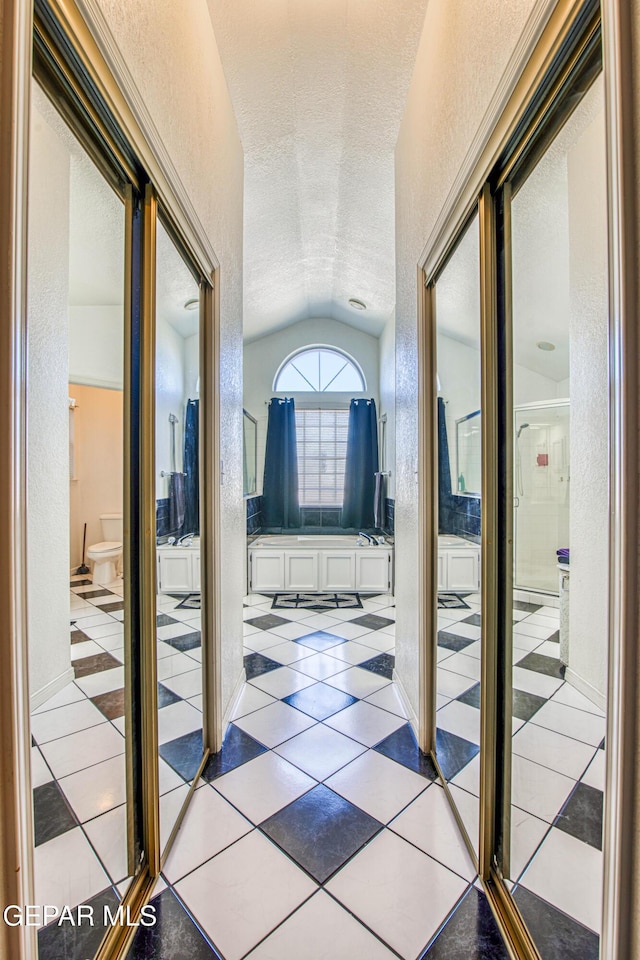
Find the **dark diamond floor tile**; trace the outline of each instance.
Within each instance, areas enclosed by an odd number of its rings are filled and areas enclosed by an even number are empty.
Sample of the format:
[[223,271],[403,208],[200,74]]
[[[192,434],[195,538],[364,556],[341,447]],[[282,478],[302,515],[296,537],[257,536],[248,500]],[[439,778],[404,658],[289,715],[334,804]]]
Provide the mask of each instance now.
[[548,642],[552,642],[559,643],[560,639],[559,630],[557,630],[547,638]]
[[448,782],[452,779],[479,753],[479,746],[467,740],[449,732],[438,728],[436,732],[436,756],[444,777]]
[[124,716],[125,712],[125,691],[123,687],[119,689],[95,696],[90,698],[94,704],[103,714],[107,719],[112,720]]
[[461,622],[466,623],[470,625],[477,626],[481,626],[481,615],[477,613],[474,613],[462,620]]
[[247,623],[260,629],[267,630],[289,623],[290,621],[284,618],[274,614],[266,614],[244,621]]
[[126,960],[177,960],[182,957],[191,960],[221,960],[220,956],[208,942],[171,889],[167,888],[150,902],[156,913],[156,922],[154,926],[138,927]]
[[547,700],[540,696],[516,689],[513,689],[513,716],[526,722],[530,720],[535,714],[547,701]]
[[532,614],[536,612],[541,609],[541,605],[533,603],[522,601],[514,600],[512,603],[512,609],[522,612],[526,612]]
[[557,816],[554,826],[598,850],[602,850],[603,808],[603,792],[579,781]]
[[221,749],[218,753],[211,756],[202,775],[204,779],[210,782],[215,779],[262,754],[267,752],[267,748],[233,724],[230,723]]
[[80,630],[76,629],[71,631],[70,636],[71,644],[86,642],[91,639],[84,633]]
[[543,960],[599,960],[599,937],[593,932],[521,886],[514,891],[514,898],[523,916],[539,952]]
[[297,639],[294,642],[315,650],[321,652],[338,645],[347,642],[344,638],[338,637],[324,631],[317,631]]
[[323,785],[319,785],[262,823],[259,828],[276,843],[318,882],[323,883],[384,826],[379,822]]
[[565,671],[565,666],[560,660],[533,652],[525,656],[522,660],[518,661],[517,666],[542,674],[559,679],[564,679]]
[[161,683],[158,683],[158,708],[160,709],[170,705],[184,699]]
[[37,787],[33,791],[35,846],[40,845],[72,829],[78,825],[75,815],[56,781],[52,781]]
[[395,656],[387,653],[383,653],[359,664],[359,667],[389,679],[393,679],[393,673],[395,665]]
[[96,588],[95,590],[87,591],[80,594],[81,599],[93,599],[98,597],[107,596],[112,595],[110,596],[118,597],[118,595],[106,589],[100,588]]
[[603,738],[599,746],[599,749],[604,750],[605,748],[605,738]]
[[159,627],[171,625],[180,622],[173,618],[168,615],[163,613],[157,615],[156,626]]
[[435,940],[423,955],[424,960],[509,960],[509,955],[492,912],[485,895],[474,887],[470,887],[450,918]]
[[419,749],[413,732],[409,724],[405,724],[374,747],[375,751],[397,762],[432,781],[438,780],[438,775],[430,756],[423,753]]
[[113,602],[99,605],[100,611],[107,613],[112,613],[124,610],[125,606],[124,600],[121,600]]
[[455,699],[460,702],[479,709],[481,700],[481,684],[477,683]]
[[475,642],[471,638],[459,636],[450,631],[439,630],[438,635],[438,646],[454,651],[458,652]]
[[191,782],[196,774],[203,757],[203,734],[201,728],[158,746],[160,755],[186,782]]
[[70,581],[70,587],[73,589],[82,586],[89,585],[92,583],[92,579],[86,578],[85,579],[73,580]]
[[82,677],[90,675],[110,669],[122,666],[121,662],[109,653],[105,652],[103,653],[73,661],[74,674],[76,679]]
[[324,683],[317,683],[311,686],[290,695],[283,699],[285,703],[320,721],[324,720],[356,702],[356,698]]
[[247,681],[261,675],[282,667],[282,664],[259,653],[253,653],[244,657],[244,663]]
[[200,631],[191,631],[184,634],[184,635],[167,639],[164,642],[173,647],[173,648],[182,652],[200,647],[201,645],[201,635]]
[[113,888],[108,888],[86,902],[86,905],[93,909],[93,925],[87,922],[86,917],[82,918],[83,922],[78,925],[77,908],[70,912],[76,923],[65,922],[60,925],[55,921],[38,931],[38,960],[84,960],[95,956],[105,932],[105,906],[115,917],[121,899]]
[[394,623],[395,621],[391,619],[368,613],[362,616],[356,618],[350,621],[352,623],[366,628],[372,630],[379,630]]

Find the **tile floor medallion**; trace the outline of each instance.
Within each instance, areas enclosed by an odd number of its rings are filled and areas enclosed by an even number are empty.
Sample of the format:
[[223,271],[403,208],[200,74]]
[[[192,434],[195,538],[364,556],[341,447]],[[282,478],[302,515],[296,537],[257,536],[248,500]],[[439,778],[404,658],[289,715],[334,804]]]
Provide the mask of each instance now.
[[[225,960],[438,960],[442,958],[506,960],[507,954],[430,759],[418,750],[400,694],[394,682],[395,609],[389,596],[362,597],[362,609],[272,609],[273,597],[250,595],[243,608],[247,677],[221,751],[209,761],[167,862],[154,901],[158,924],[136,931],[129,960],[174,960],[179,956]],[[72,584],[71,641],[76,680],[33,714],[33,754],[37,900],[49,903],[117,902],[126,883],[121,582],[99,590],[78,577]],[[603,760],[603,715],[563,681],[557,657],[557,610],[520,608],[513,616],[518,619],[514,750],[525,766],[517,797],[522,806],[516,899],[540,941],[544,960],[597,958],[598,938],[580,894],[564,892],[562,879],[548,883],[545,862],[558,855],[583,856],[584,868],[592,870],[600,848]],[[202,703],[191,676],[200,660],[199,612],[163,596],[158,603],[161,791],[165,803],[178,803],[195,768],[202,741],[195,716]],[[480,619],[476,598],[466,597],[469,609],[442,609],[439,655],[447,722],[440,734],[446,747],[447,769],[461,797],[469,787],[478,750],[474,719],[479,707],[478,662]],[[39,930],[40,960],[83,960],[94,953],[102,931],[63,933],[51,926]],[[554,789],[545,810],[536,806],[527,777],[533,767]],[[561,929],[561,952],[550,931]]]

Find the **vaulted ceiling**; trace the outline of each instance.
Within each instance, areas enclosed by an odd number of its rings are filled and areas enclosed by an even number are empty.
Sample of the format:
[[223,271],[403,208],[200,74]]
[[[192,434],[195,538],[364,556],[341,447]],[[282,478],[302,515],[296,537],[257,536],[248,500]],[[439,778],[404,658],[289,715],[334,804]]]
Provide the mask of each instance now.
[[[333,317],[378,336],[395,305],[394,220],[394,150],[428,0],[253,0],[207,0],[245,152],[244,277],[245,338],[252,339],[308,317]],[[359,312],[348,305],[350,297],[365,301],[368,310]]]

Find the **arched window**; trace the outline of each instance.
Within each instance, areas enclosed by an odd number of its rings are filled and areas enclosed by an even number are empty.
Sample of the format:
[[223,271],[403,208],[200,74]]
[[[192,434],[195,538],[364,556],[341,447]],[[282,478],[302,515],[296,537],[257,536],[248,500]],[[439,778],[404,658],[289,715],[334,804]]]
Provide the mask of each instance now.
[[357,362],[347,354],[335,348],[327,346],[315,346],[304,348],[286,358],[280,367],[274,380],[274,392],[352,392],[359,393],[366,390],[365,378]]

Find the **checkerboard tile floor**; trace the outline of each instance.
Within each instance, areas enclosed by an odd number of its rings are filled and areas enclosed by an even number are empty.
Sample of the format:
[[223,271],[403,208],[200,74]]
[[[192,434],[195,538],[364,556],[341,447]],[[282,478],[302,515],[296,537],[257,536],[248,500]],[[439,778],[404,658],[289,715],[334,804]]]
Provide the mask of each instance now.
[[433,766],[418,750],[393,680],[395,609],[389,596],[363,598],[363,610],[273,610],[271,597],[253,595],[244,600],[246,680],[221,752],[209,762],[163,871],[163,889],[154,900],[160,922],[153,928],[139,930],[129,955],[132,960],[171,956],[172,945],[189,943],[189,956],[238,960],[355,960],[450,956],[453,943],[461,956],[506,960],[507,955]]
[[[537,930],[542,939],[545,924],[566,932],[546,948],[545,957],[569,960],[598,957],[602,870],[602,832],[605,713],[564,680],[564,667],[559,658],[559,609],[519,600],[513,604],[514,630],[511,878],[515,884],[515,898],[532,930]],[[478,595],[464,598],[472,610],[440,610],[438,618],[438,755],[464,819],[466,810],[470,835],[477,831],[477,813],[480,686],[478,682],[481,624]]]

